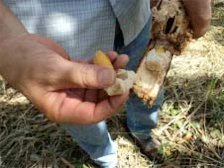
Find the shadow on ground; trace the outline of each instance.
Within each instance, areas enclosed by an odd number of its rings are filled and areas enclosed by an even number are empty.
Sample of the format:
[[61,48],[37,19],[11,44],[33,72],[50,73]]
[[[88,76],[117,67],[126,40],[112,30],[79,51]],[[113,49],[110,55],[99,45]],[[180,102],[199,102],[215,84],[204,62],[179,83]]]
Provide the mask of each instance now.
[[[166,99],[160,117],[160,123],[158,129],[155,130],[154,137],[163,143],[159,153],[163,155],[165,160],[162,162],[157,160],[151,161],[141,154],[135,144],[130,138],[124,128],[126,114],[122,113],[108,121],[109,128],[114,139],[117,139],[119,145],[121,138],[125,141],[119,151],[119,155],[120,159],[128,164],[135,165],[131,159],[132,154],[136,155],[135,161],[139,166],[148,165],[160,167],[173,166],[187,167],[208,166],[224,167],[224,151],[224,101],[223,80],[215,78],[201,77],[194,80],[183,79],[181,84],[174,86],[170,83],[173,79],[168,80],[166,86]],[[6,86],[6,90],[0,92],[0,159],[1,167],[13,168],[14,167],[31,167],[35,165],[42,167],[52,166],[53,167],[65,167],[71,164],[76,165],[76,167],[93,167],[92,163],[86,153],[82,151],[62,129],[57,125],[50,122],[29,103],[21,94]],[[133,146],[128,144],[124,144],[129,141]],[[128,151],[133,151],[131,156]]]

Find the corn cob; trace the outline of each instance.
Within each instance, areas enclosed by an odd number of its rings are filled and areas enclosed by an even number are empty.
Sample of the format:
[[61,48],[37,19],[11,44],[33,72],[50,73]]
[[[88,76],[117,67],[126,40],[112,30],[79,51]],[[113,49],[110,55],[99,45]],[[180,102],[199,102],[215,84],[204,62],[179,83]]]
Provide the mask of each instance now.
[[152,10],[153,21],[152,30],[152,39],[140,63],[136,73],[137,75],[136,80],[134,84],[133,89],[137,96],[143,100],[143,102],[151,106],[153,105],[161,89],[170,66],[171,61],[174,54],[180,54],[192,37],[192,30],[190,29],[190,25],[181,0],[158,0],[157,4]]

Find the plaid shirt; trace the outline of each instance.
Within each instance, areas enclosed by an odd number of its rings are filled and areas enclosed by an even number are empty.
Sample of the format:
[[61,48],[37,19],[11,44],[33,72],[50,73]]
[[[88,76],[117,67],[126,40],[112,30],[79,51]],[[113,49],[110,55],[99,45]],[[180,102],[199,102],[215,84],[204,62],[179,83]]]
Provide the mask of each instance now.
[[88,60],[93,56],[96,50],[100,49],[106,51],[113,50],[115,32],[116,20],[118,20],[124,36],[124,42],[126,45],[136,38],[147,22],[150,16],[150,0],[4,0],[5,3],[22,22],[29,32],[44,35],[54,40],[64,47],[73,59],[82,60]]

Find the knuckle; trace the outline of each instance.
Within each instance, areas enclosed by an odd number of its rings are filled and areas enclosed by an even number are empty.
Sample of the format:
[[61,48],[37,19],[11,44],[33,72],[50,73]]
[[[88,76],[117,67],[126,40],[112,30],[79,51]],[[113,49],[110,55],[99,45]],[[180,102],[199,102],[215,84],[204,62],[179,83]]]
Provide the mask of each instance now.
[[95,124],[99,122],[101,120],[97,118],[95,114],[95,112],[89,119],[88,123],[91,124]]
[[211,18],[211,14],[207,13],[206,14],[202,14],[200,17],[201,21],[205,24],[208,24],[206,23],[210,22]]
[[211,19],[211,15],[208,13],[206,13],[202,14],[204,13],[198,15],[196,20],[198,21],[194,23],[193,26],[194,31],[195,35],[196,39],[197,38],[202,36],[208,31]]
[[46,114],[47,118],[51,121],[57,123],[61,122],[59,120],[60,118],[58,113],[56,114],[51,111],[48,111]]
[[96,83],[97,82],[93,79],[97,79],[95,77],[94,71],[94,67],[92,66],[84,66],[86,67],[82,67],[81,74],[80,74],[82,77],[82,84],[86,87],[90,85],[92,85]]
[[206,7],[200,10],[199,9],[198,19],[200,19],[202,23],[207,23],[211,20],[212,16],[211,5],[206,5]]
[[62,118],[61,113],[60,107],[58,110],[57,108],[59,107],[54,106],[56,107],[49,106],[49,108],[44,107],[39,109],[42,111],[43,111],[47,118],[51,121],[56,123],[60,123],[61,121],[61,116]]

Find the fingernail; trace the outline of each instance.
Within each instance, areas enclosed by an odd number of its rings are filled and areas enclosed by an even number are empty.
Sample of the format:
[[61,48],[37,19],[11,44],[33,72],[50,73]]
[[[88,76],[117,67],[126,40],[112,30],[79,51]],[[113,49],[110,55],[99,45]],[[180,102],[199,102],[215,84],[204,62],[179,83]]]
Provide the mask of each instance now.
[[115,79],[115,71],[111,68],[102,68],[98,74],[98,80],[102,86],[106,86],[104,87],[110,86],[114,83]]

